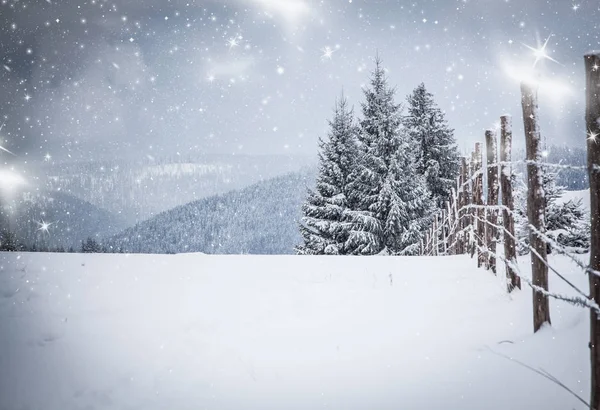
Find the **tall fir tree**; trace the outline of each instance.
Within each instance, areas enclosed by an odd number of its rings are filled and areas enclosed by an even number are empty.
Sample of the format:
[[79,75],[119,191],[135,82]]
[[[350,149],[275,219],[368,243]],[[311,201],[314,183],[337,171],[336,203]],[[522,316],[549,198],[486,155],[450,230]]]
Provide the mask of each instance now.
[[415,142],[416,150],[417,172],[426,177],[428,187],[437,206],[443,209],[445,201],[450,200],[451,190],[455,183],[459,172],[459,151],[453,133],[453,129],[449,128],[443,112],[439,109],[434,100],[433,95],[426,90],[425,86],[422,82],[407,98],[408,105],[407,114],[402,120],[411,139]]
[[348,106],[347,101],[343,95],[340,100],[336,102],[333,120],[329,122],[330,130],[326,141],[319,140],[320,151],[319,156],[319,168],[315,190],[309,190],[307,200],[302,208],[303,216],[300,228],[304,243],[296,249],[299,254],[315,254],[319,255],[328,254],[337,255],[345,253],[345,244],[348,239],[350,226],[347,220],[346,212],[351,205],[349,194],[349,181],[358,156],[357,137],[357,130],[352,111]]
[[401,105],[394,102],[395,90],[389,86],[381,60],[377,57],[375,70],[372,74],[369,87],[364,90],[365,101],[362,105],[363,118],[360,124],[359,138],[361,153],[356,171],[351,179],[352,201],[356,208],[347,212],[353,226],[347,244],[349,252],[355,254],[417,254],[417,245],[430,218],[431,202],[424,178],[416,172],[414,150],[406,133],[402,128]]

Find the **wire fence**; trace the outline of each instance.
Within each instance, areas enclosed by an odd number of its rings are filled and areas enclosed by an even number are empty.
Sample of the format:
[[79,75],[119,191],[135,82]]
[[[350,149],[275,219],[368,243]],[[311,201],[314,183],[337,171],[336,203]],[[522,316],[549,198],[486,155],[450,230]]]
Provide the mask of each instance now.
[[[503,262],[524,282],[534,290],[548,297],[564,301],[573,305],[591,309],[600,315],[600,306],[592,300],[589,295],[570,281],[544,258],[523,238],[519,239],[515,234],[502,225],[492,222],[480,214],[487,215],[491,212],[503,212],[514,218],[517,212],[505,205],[499,204],[480,204],[469,203],[459,207],[459,198],[465,191],[472,201],[474,186],[477,182],[477,178],[485,176],[485,169],[482,167],[470,173],[469,179],[457,183],[457,187],[452,189],[452,195],[451,200],[446,209],[437,214],[438,222],[429,231],[421,245],[422,255],[438,256],[456,254],[456,250],[459,244],[464,244],[462,253],[469,253],[473,256],[475,252],[487,258],[497,258]],[[508,260],[502,255],[490,249],[486,240],[486,236],[476,225],[477,221],[494,231],[493,236],[496,241],[498,232],[513,240],[515,244],[530,252],[536,257],[554,274],[578,294],[578,296],[569,296],[549,291],[533,283],[532,278],[522,273],[516,260]],[[593,269],[572,254],[574,249],[560,244],[553,238],[549,236],[531,224],[527,224],[528,229],[559,255],[563,255],[585,273],[592,275],[600,276],[600,272]],[[533,165],[548,169],[564,169],[589,170],[587,166],[576,166],[527,160],[519,161],[503,161],[487,164],[487,168],[493,167],[510,166],[518,164]],[[593,171],[600,172],[600,166],[592,166]]]

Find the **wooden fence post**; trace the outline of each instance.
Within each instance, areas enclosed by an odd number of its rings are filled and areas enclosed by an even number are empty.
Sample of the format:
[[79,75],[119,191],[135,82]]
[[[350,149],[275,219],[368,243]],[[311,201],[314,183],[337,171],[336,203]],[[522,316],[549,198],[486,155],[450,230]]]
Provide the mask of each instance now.
[[[469,172],[468,157],[461,157],[461,177],[462,181],[461,186],[462,198],[459,204],[459,209],[467,207],[471,202],[471,197],[469,189],[470,185],[468,180],[469,176]],[[470,222],[468,216],[469,212],[467,209],[463,209],[459,214],[460,222],[459,227],[462,232],[461,237],[461,254],[468,252],[467,248],[468,240],[465,230],[469,225]]]
[[516,253],[516,243],[514,239],[514,201],[512,189],[512,118],[507,115],[501,117],[501,137],[500,160],[502,162],[501,169],[501,184],[503,211],[504,239],[504,251],[506,262],[507,289],[509,293],[516,288],[521,289],[521,283],[520,278],[510,264],[517,264]]
[[[476,178],[477,166],[476,154],[474,150],[471,155],[470,172],[470,183],[471,201],[471,205],[475,206],[478,202],[477,197],[477,182]],[[471,208],[470,216],[471,234],[473,237],[471,238],[472,242],[470,245],[471,258],[473,258],[476,252],[477,248],[476,227],[477,229],[477,213],[478,211],[475,207]]]
[[484,224],[485,212],[483,206],[483,176],[481,143],[475,143],[474,166],[474,172],[477,175],[474,180],[473,197],[473,202],[477,207],[474,220],[476,221],[477,249],[477,266],[480,267],[484,265],[487,255],[483,253],[485,234],[485,222]]
[[462,188],[461,189],[462,170],[457,179],[457,187],[454,193],[454,198],[452,211],[454,216],[454,222],[455,226],[453,234],[455,246],[454,247],[454,254],[462,254],[461,249],[462,243],[462,238],[460,233],[461,227],[461,221],[460,214],[459,210],[461,206],[461,202]]
[[434,221],[433,228],[432,237],[433,251],[432,255],[434,256],[438,256],[438,223],[439,215],[437,212],[434,217]]
[[485,134],[486,138],[487,160],[487,208],[486,245],[489,253],[486,255],[487,267],[496,275],[496,244],[497,230],[494,225],[497,225],[497,211],[499,191],[498,176],[497,151],[497,139],[496,132],[492,130],[487,130]]
[[[524,125],[526,140],[526,149],[528,184],[527,210],[529,224],[541,233],[545,233],[545,195],[542,181],[543,171],[541,164],[542,159],[541,152],[541,138],[539,126],[537,92],[537,87],[523,82],[521,86],[522,105]],[[532,229],[530,229],[530,244],[535,252],[531,252],[532,278],[533,285],[548,291],[548,283],[547,250],[545,241]],[[551,324],[548,297],[533,288],[533,306],[534,332],[538,331],[544,323]]]
[[447,229],[446,244],[445,246],[447,255],[451,255],[454,254],[454,250],[455,246],[454,241],[454,235],[453,231],[454,219],[453,208],[452,204],[454,201],[455,190],[452,187],[451,192],[450,200],[446,202],[447,225]]
[[[600,278],[598,274],[600,270],[600,53],[593,53],[585,56],[586,80],[586,89],[587,161],[590,189],[591,203],[590,207],[591,213],[591,244],[589,282],[591,295],[596,303],[600,305]],[[590,407],[594,409],[600,409],[600,320],[597,312],[590,310],[590,332],[591,380],[591,396]]]
[[440,213],[439,230],[440,253],[438,254],[445,254],[446,250],[446,222],[445,224],[446,218],[446,213],[445,209],[441,209]]
[[455,240],[456,240],[455,254],[463,254],[463,239],[461,230],[462,224],[462,217],[461,219],[462,211],[462,204],[463,200],[462,195],[462,184],[464,183],[463,176],[463,169],[462,158],[461,160],[460,171],[457,179],[456,196],[454,212],[455,212],[456,224]]

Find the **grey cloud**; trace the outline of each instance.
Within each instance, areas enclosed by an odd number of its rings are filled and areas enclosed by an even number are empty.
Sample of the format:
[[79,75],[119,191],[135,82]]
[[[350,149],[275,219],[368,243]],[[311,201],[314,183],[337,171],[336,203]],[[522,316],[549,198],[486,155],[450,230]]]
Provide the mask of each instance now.
[[[423,80],[434,93],[456,131],[462,147],[467,148],[504,112],[519,114],[518,85],[502,72],[502,62],[530,58],[524,46],[552,33],[551,52],[563,65],[547,64],[543,70],[568,84],[572,92],[560,100],[542,102],[543,132],[555,142],[576,142],[581,131],[582,53],[598,46],[597,7],[586,3],[575,13],[567,2],[534,0],[523,2],[475,1],[368,1],[238,0],[234,1],[150,0],[87,1],[31,1],[9,1],[0,7],[0,113],[6,125],[1,134],[6,146],[24,158],[39,159],[50,150],[56,158],[79,149],[84,153],[110,145],[122,153],[144,154],[148,151],[170,153],[191,148],[219,152],[281,153],[285,152],[314,153],[317,137],[324,134],[332,102],[342,88],[356,106],[361,98],[360,85],[366,82],[373,55],[378,49],[401,98]],[[335,48],[331,60],[322,57],[324,47]],[[238,45],[228,46],[227,40],[240,37]]]

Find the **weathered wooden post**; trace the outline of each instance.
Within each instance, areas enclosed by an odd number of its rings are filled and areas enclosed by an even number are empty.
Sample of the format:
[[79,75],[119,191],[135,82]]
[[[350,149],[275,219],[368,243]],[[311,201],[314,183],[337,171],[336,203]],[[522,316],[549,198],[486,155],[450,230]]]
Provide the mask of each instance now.
[[455,254],[463,254],[463,238],[461,230],[462,224],[462,210],[461,210],[463,201],[462,192],[462,186],[465,181],[463,179],[463,165],[461,160],[460,170],[459,175],[457,178],[457,182],[456,195],[455,206],[456,228],[455,239],[456,241]]
[[473,151],[471,157],[470,173],[471,197],[471,205],[474,205],[471,209],[470,215],[471,235],[472,235],[470,247],[471,258],[473,258],[477,250],[477,246],[478,240],[476,237],[477,229],[477,215],[478,211],[475,207],[478,203],[477,194],[477,176],[477,158],[476,153],[477,152]]
[[[589,281],[591,296],[596,303],[600,304],[600,243],[600,53],[596,52],[585,56],[586,78],[586,95],[587,159],[591,201],[590,205],[591,215],[591,241]],[[591,382],[591,395],[590,408],[600,409],[600,320],[597,312],[590,310],[590,326]]]
[[433,228],[432,237],[433,251],[432,255],[434,256],[438,256],[438,223],[439,215],[437,212],[434,217],[434,221]]
[[478,267],[484,266],[487,256],[487,255],[483,250],[486,244],[484,243],[485,237],[485,214],[483,198],[483,184],[482,151],[481,143],[475,143],[475,167],[474,172],[476,174],[473,191],[473,202],[477,207],[475,215],[476,225]]
[[497,211],[499,191],[497,153],[497,139],[496,132],[492,130],[487,130],[485,134],[486,138],[487,160],[487,177],[488,181],[487,192],[487,216],[486,237],[486,244],[488,252],[487,259],[487,267],[496,275],[496,246],[497,228],[496,230],[498,212]]
[[455,219],[456,227],[454,235],[455,235],[455,241],[454,254],[461,254],[462,248],[461,226],[462,222],[460,215],[461,215],[460,211],[462,200],[462,186],[463,182],[462,177],[463,172],[462,169],[462,161],[459,168],[459,174],[457,178],[455,197],[454,206],[453,211],[455,215]]
[[453,187],[451,190],[450,200],[446,202],[447,226],[447,231],[445,249],[447,255],[451,255],[454,254],[454,249],[455,249],[453,229],[454,221],[453,207],[452,203],[454,202],[454,193],[455,191]]
[[[526,140],[526,149],[528,184],[527,210],[529,224],[541,233],[545,233],[545,195],[542,181],[543,171],[541,164],[542,159],[541,152],[541,138],[539,126],[539,120],[537,96],[537,86],[523,82],[521,86],[522,105],[524,125]],[[531,252],[532,278],[533,285],[548,291],[547,249],[545,241],[532,229],[530,229],[530,245],[535,252]],[[534,332],[538,331],[544,323],[551,324],[548,297],[542,293],[533,289],[533,310]]]
[[504,251],[506,263],[507,288],[509,293],[516,288],[521,289],[521,283],[520,278],[510,264],[517,264],[516,253],[516,246],[514,232],[514,201],[512,189],[512,167],[511,163],[512,159],[512,119],[509,115],[501,116],[501,146],[500,150],[501,172],[501,184],[503,211],[504,239]]
[[471,202],[470,188],[470,184],[468,180],[469,176],[469,172],[468,157],[461,157],[461,177],[462,181],[461,186],[462,198],[460,202],[459,209],[463,209],[459,213],[460,223],[459,227],[462,232],[461,237],[462,245],[460,254],[468,252],[467,247],[467,242],[468,244],[466,229],[469,225],[471,221],[470,221],[468,216],[469,212],[466,208]]

